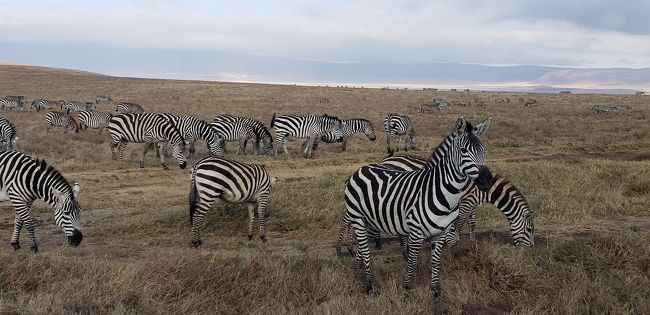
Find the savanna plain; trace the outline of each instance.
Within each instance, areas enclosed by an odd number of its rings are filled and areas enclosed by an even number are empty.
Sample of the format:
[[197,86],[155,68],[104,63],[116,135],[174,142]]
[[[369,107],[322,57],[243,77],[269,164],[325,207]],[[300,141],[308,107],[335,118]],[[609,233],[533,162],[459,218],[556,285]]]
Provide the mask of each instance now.
[[[265,164],[271,175],[281,178],[272,189],[266,224],[268,242],[247,238],[247,215],[245,206],[217,202],[208,213],[201,248],[191,246],[188,206],[189,166],[208,153],[204,143],[197,143],[197,155],[183,171],[171,160],[166,172],[150,151],[144,170],[137,167],[143,144],[128,144],[124,161],[112,161],[106,132],[98,135],[97,130],[63,134],[60,129],[45,133],[44,112],[2,112],[18,129],[18,148],[57,167],[70,182],[80,183],[81,220],[84,239],[78,248],[69,247],[62,232],[54,224],[52,208],[37,200],[32,208],[40,250],[36,255],[26,246],[15,252],[9,244],[15,212],[8,202],[0,203],[0,313],[176,313],[259,313],[408,314],[502,312],[522,314],[624,313],[647,314],[650,308],[650,96],[582,94],[541,94],[319,87],[120,78],[75,71],[3,64],[0,68],[0,94],[59,100],[93,101],[97,95],[108,94],[116,101],[97,105],[98,109],[114,112],[118,100],[139,103],[148,111],[190,114],[209,121],[221,113],[254,117],[269,126],[273,113],[331,114],[342,118],[363,117],[374,122],[378,138],[374,143],[358,133],[348,144],[348,151],[340,153],[340,144],[321,144],[312,159],[304,159],[298,152],[302,140],[289,141],[289,156],[236,156],[236,143],[229,143],[227,157],[246,162]],[[397,241],[391,240],[382,250],[370,252],[376,292],[366,296],[360,271],[354,268],[353,257],[334,255],[340,219],[345,209],[343,194],[345,180],[361,165],[378,162],[386,156],[383,117],[390,112],[406,113],[406,108],[438,97],[447,100],[473,100],[476,96],[487,102],[487,107],[450,107],[424,114],[410,114],[417,132],[417,149],[408,153],[426,157],[450,130],[459,115],[475,123],[490,115],[494,122],[483,139],[488,167],[506,176],[523,192],[535,213],[535,247],[513,247],[506,218],[490,204],[479,207],[476,245],[464,233],[458,246],[444,248],[441,272],[442,297],[435,299],[429,290],[430,251],[424,246],[411,293],[407,294],[400,287],[406,267]],[[589,110],[596,105],[630,106],[631,112],[595,114]],[[517,99],[537,98],[539,107],[525,109]],[[22,243],[28,244],[27,232],[22,232]],[[499,99],[511,98],[511,103],[495,103]]]

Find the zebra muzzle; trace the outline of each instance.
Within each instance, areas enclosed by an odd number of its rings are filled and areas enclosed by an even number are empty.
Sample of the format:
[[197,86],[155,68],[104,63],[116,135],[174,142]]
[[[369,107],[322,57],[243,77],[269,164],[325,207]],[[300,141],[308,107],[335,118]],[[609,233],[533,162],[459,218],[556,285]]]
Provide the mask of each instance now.
[[479,174],[478,176],[474,181],[478,189],[482,191],[488,191],[491,187],[493,183],[494,178],[488,167],[481,165],[477,168],[479,168]]
[[68,242],[71,246],[76,247],[80,244],[83,238],[82,232],[80,230],[76,229],[75,229],[70,237],[69,235],[68,238]]

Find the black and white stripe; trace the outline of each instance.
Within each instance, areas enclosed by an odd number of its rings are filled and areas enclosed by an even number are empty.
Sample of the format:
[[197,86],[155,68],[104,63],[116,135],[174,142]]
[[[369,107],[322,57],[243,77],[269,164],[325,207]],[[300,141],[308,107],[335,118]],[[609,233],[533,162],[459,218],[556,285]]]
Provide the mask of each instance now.
[[[324,141],[322,142],[329,143],[342,142],[342,151],[345,151],[347,147],[347,141],[356,133],[363,133],[367,136],[369,140],[374,141],[376,140],[374,125],[371,121],[364,119],[354,118],[356,119],[346,119],[342,120],[342,136],[337,138],[333,132],[329,132],[322,136],[321,138],[314,142],[314,146],[313,149],[316,150],[319,141]],[[306,145],[306,141],[305,143],[302,145]]]
[[275,129],[276,143],[274,150],[275,155],[277,156],[278,146],[282,145],[285,154],[289,154],[286,145],[288,136],[292,136],[298,138],[307,138],[306,144],[303,147],[303,155],[308,158],[313,157],[313,146],[315,141],[331,131],[336,139],[342,137],[342,122],[338,118],[326,115],[321,116],[309,115],[284,115],[276,116],[275,113],[272,119],[271,126]]
[[243,117],[232,115],[219,115],[211,124],[224,139],[225,141],[230,142],[238,141],[239,143],[237,154],[244,154],[248,140],[253,140],[253,149],[258,154],[273,154],[273,140],[271,134],[265,126],[261,122],[249,117]]
[[75,101],[66,101],[66,102],[62,104],[62,110],[66,111],[70,111],[79,112],[89,110],[95,110],[96,106],[95,103],[89,102],[84,102],[86,103]]
[[271,178],[263,165],[253,164],[248,164],[217,157],[207,157],[196,162],[191,171],[191,178],[189,200],[189,210],[192,227],[192,244],[197,247],[201,245],[201,233],[204,223],[204,216],[214,202],[218,199],[231,203],[246,204],[248,208],[249,218],[248,240],[253,239],[253,224],[255,209],[258,213],[259,223],[259,237],[266,243],[264,224],[271,186],[278,178]]
[[79,122],[79,126],[80,130],[85,130],[86,128],[99,129],[99,134],[101,134],[104,128],[107,127],[109,122],[113,115],[108,112],[104,112],[89,110],[86,110],[79,112],[78,116]]
[[49,111],[45,116],[45,120],[47,129],[46,131],[48,134],[52,127],[64,127],[63,132],[65,133],[69,130],[74,130],[74,132],[78,132],[79,128],[77,123],[73,117],[67,113],[60,112],[56,111]]
[[387,137],[387,152],[392,155],[394,151],[391,146],[392,137],[399,136],[398,140],[397,151],[399,151],[399,147],[402,140],[402,136],[407,135],[408,143],[405,140],[405,150],[408,151],[408,149],[415,149],[416,145],[416,137],[415,130],[412,124],[411,119],[407,116],[402,116],[395,113],[392,113],[384,118],[384,127],[386,131]]
[[23,225],[28,231],[32,250],[38,252],[38,247],[35,234],[35,224],[29,212],[31,205],[36,199],[40,199],[54,207],[54,217],[56,224],[67,235],[69,244],[75,247],[79,245],[83,237],[80,226],[80,208],[72,189],[70,185],[58,171],[41,160],[35,160],[25,154],[15,151],[0,152],[0,201],[11,201],[16,213],[13,232],[11,240],[11,244],[15,250],[20,249],[19,236]]
[[[149,113],[147,114],[121,114],[112,117],[109,123],[108,128],[112,140],[110,146],[113,160],[123,159],[124,150],[128,142],[141,143],[145,143],[142,160],[140,162],[140,167],[144,168],[144,160],[149,149],[159,142],[166,141],[173,145],[173,154],[182,170],[186,167],[186,159],[184,155],[184,140],[180,132],[176,126],[157,114]],[[164,169],[169,169],[165,163],[165,153],[159,152],[162,165]],[[159,146],[158,150],[163,150]]]
[[345,188],[346,216],[357,237],[357,262],[363,265],[365,271],[366,289],[372,291],[372,281],[368,242],[368,227],[387,234],[408,237],[407,250],[408,254],[406,276],[403,283],[404,289],[410,289],[419,251],[424,239],[433,238],[431,255],[432,269],[431,288],[436,295],[440,292],[439,275],[441,251],[444,243],[443,233],[458,215],[456,209],[466,186],[473,180],[477,180],[477,186],[486,191],[492,181],[492,176],[484,163],[483,146],[479,138],[488,129],[490,122],[489,118],[474,128],[462,118],[458,118],[454,131],[458,136],[454,138],[446,154],[440,156],[433,154],[426,167],[410,172],[399,171],[384,165],[370,165],[362,167],[350,177]]
[[43,109],[62,109],[65,102],[65,101],[61,100],[57,101],[54,101],[42,99],[38,99],[33,101],[30,106],[30,110],[33,111],[39,111]]
[[8,151],[13,151],[17,150],[16,144],[17,140],[16,134],[16,130],[12,123],[4,117],[0,117],[0,140],[2,143],[3,150]]
[[168,113],[163,113],[159,115],[176,126],[179,130],[186,143],[189,147],[189,154],[185,155],[189,158],[193,156],[195,152],[195,142],[199,139],[205,140],[212,155],[222,157],[224,156],[224,141],[220,135],[206,122],[192,116],[179,116]]
[[123,114],[128,113],[144,113],[144,109],[139,105],[134,103],[125,102],[121,102],[117,105],[116,112]]
[[1,99],[0,100],[0,108],[4,110],[9,110],[13,111],[15,109],[21,110],[23,109],[24,101],[18,96],[7,96]]

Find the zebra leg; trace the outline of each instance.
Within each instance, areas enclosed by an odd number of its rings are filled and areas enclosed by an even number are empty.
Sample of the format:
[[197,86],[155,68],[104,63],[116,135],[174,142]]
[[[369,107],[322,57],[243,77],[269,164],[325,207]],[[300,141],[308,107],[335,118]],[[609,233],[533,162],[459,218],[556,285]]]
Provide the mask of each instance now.
[[381,235],[379,230],[372,226],[368,225],[367,227],[369,236],[369,239],[372,238],[375,244],[374,250],[381,250],[383,247],[383,242],[381,238]]
[[439,234],[439,236],[433,239],[431,245],[431,282],[430,287],[433,292],[435,297],[439,297],[441,292],[440,285],[439,275],[440,271],[440,264],[443,246],[445,242],[445,237],[444,239],[443,234]]
[[188,158],[190,158],[194,156],[196,150],[195,147],[195,140],[190,140],[189,143],[189,151]]
[[397,152],[399,152],[402,140],[402,136],[399,136],[398,139],[398,143],[396,149]]
[[265,233],[265,226],[266,210],[268,203],[268,197],[269,199],[268,192],[266,194],[262,195],[258,198],[257,206],[258,210],[258,218],[260,238],[263,242],[264,243],[267,241]]
[[307,140],[307,144],[304,150],[303,151],[303,156],[306,158],[312,158],[313,156],[313,147],[315,143],[316,139],[315,137],[311,137]]
[[248,203],[247,206],[248,208],[249,220],[248,237],[249,241],[252,240],[253,236],[254,212],[255,214],[256,203]]
[[238,150],[236,154],[239,155],[243,155],[244,153],[245,148],[246,144],[246,139],[244,138],[240,138],[239,141],[239,146]]
[[387,132],[387,153],[392,156],[393,152],[394,153],[392,149],[391,148],[391,141],[392,135],[391,137],[390,132]]
[[242,150],[242,154],[245,154],[245,150],[248,142],[248,139],[244,139],[243,147]]
[[342,141],[342,143],[341,152],[345,152],[346,151],[348,138],[344,137]]
[[118,155],[118,151],[117,149],[120,144],[120,142],[114,143],[116,142],[111,142],[110,145],[112,160],[117,160]]
[[[340,230],[337,244],[335,248],[336,248],[336,253],[338,257],[342,256],[341,249],[343,242],[344,235],[345,235],[347,231],[351,239],[351,235],[351,234],[349,230],[349,217],[347,213],[346,211],[346,213],[340,222]],[[353,254],[351,246],[351,240],[350,241],[347,245],[348,252],[349,252],[351,256]]]
[[[142,158],[140,162],[140,168],[144,168],[145,166],[145,158],[147,153],[151,146],[156,145],[153,143],[145,143],[144,146],[143,154]],[[161,156],[161,161],[162,159],[162,154]],[[164,163],[163,164],[164,166]]]
[[118,156],[119,160],[123,160],[124,151],[127,145],[127,143],[126,141],[123,141],[119,142],[119,145],[117,149],[118,153]]
[[470,240],[474,243],[476,243],[475,233],[476,219],[476,208],[473,208],[469,215],[468,222],[469,232],[469,236]]
[[[29,234],[30,240],[30,247],[33,252],[38,252],[38,246],[36,241],[35,228],[34,222],[32,218],[29,213],[29,210],[31,206],[31,202],[25,202],[22,197],[14,194],[10,193],[9,197],[15,209],[17,216],[15,221],[19,219],[22,223],[18,230],[18,234],[20,232],[20,228],[23,224],[27,230]],[[20,248],[18,241],[18,235],[15,230],[14,232],[16,235],[16,242],[15,246],[12,238],[12,244],[14,247],[14,249]]]
[[413,235],[409,235],[408,246],[408,250],[407,265],[406,274],[402,286],[407,291],[411,289],[412,281],[414,272],[416,267],[419,254],[423,241],[423,239],[418,236]]
[[361,263],[364,268],[366,287],[366,293],[370,293],[373,289],[373,282],[371,273],[370,262],[370,253],[368,245],[368,236],[366,226],[362,223],[360,224],[356,222],[353,225],[357,238],[357,245],[358,243],[356,261]]
[[18,250],[20,247],[19,242],[19,238],[21,230],[23,225],[23,221],[21,220],[17,214],[16,215],[14,223],[14,228],[10,244],[13,246],[14,250]]

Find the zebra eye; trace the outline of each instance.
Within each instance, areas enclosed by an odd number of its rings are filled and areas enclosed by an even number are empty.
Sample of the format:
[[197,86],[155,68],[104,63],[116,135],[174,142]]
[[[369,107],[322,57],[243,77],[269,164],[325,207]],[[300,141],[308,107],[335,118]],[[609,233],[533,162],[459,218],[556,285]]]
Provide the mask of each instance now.
[[463,148],[460,149],[461,153],[466,154],[469,152],[467,149]]

